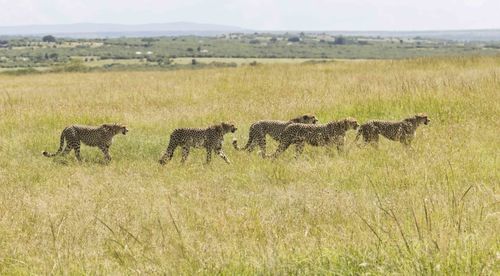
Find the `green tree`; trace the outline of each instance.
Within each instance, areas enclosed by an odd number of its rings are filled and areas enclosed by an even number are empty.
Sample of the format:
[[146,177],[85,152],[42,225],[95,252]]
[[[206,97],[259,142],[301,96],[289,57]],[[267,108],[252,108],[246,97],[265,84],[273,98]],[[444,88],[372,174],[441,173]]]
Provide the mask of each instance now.
[[56,42],[56,38],[54,36],[50,35],[47,35],[43,37],[42,40],[44,42]]

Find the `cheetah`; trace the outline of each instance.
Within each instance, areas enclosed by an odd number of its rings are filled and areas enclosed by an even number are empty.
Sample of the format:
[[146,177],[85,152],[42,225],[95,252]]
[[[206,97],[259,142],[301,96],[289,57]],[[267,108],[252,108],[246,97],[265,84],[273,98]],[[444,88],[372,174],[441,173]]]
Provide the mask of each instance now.
[[359,125],[356,119],[352,118],[347,118],[345,119],[331,122],[326,124],[316,125],[295,123],[287,126],[280,137],[280,143],[277,150],[271,157],[276,158],[281,154],[292,144],[296,144],[296,158],[302,153],[306,143],[313,146],[327,146],[335,144],[339,152],[343,152],[343,147],[345,143],[345,136],[347,131],[351,129],[357,129]]
[[158,162],[162,165],[164,165],[172,159],[175,150],[178,146],[182,148],[182,156],[181,163],[185,162],[189,154],[191,147],[196,148],[204,147],[207,151],[206,160],[206,164],[211,162],[212,151],[218,154],[228,165],[230,162],[222,150],[223,136],[230,132],[234,133],[237,129],[233,124],[223,122],[223,123],[211,126],[207,128],[183,128],[175,129],[170,136],[170,140],[166,151]]
[[410,146],[412,141],[415,137],[417,127],[422,124],[427,125],[431,122],[426,114],[421,113],[399,121],[389,121],[373,120],[361,125],[356,136],[355,141],[358,141],[362,135],[365,144],[369,143],[375,147],[378,147],[379,135],[381,135],[392,141],[398,141],[406,146]]
[[304,114],[304,115],[294,118],[288,121],[268,120],[261,120],[254,123],[250,126],[249,136],[247,144],[243,148],[239,148],[237,144],[237,140],[235,138],[232,143],[234,148],[237,150],[246,150],[251,153],[258,144],[260,148],[261,157],[266,158],[266,135],[271,136],[274,140],[279,141],[279,138],[284,129],[289,125],[295,123],[312,124],[316,124],[318,121],[315,115],[309,114]]
[[[93,147],[98,147],[103,153],[106,161],[111,161],[111,157],[109,153],[109,149],[112,144],[114,135],[121,133],[125,136],[128,131],[126,126],[118,124],[103,124],[100,126],[72,125],[65,128],[62,132],[60,138],[60,146],[56,153],[50,153],[45,150],[42,154],[47,157],[53,157],[60,154],[65,155],[69,153],[73,149],[76,157],[78,161],[81,161],[80,148],[81,143]],[[64,143],[66,140],[66,145],[64,148]]]

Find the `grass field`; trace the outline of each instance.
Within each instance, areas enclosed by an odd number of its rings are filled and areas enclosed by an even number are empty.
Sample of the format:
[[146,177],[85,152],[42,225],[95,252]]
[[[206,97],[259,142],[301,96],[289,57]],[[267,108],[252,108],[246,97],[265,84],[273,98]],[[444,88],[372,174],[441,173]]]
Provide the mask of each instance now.
[[101,67],[107,65],[115,64],[130,65],[137,65],[143,63],[147,63],[145,62],[141,62],[141,60],[139,59],[107,59],[103,60],[96,60],[83,63],[87,66],[94,67]]
[[[500,178],[499,171],[500,57],[469,57],[306,64],[282,64],[199,70],[194,71],[77,73],[12,76],[0,75],[0,274],[124,274],[147,273],[187,274],[200,273],[247,274],[443,274],[498,275],[500,271]],[[260,119],[287,119],[306,112],[315,113],[322,122],[352,116],[363,122],[369,119],[400,119],[418,112],[426,112],[432,121],[430,125],[420,127],[411,150],[405,149],[399,144],[382,139],[379,150],[353,147],[354,132],[348,133],[348,154],[340,155],[332,149],[307,147],[301,158],[295,159],[293,147],[275,161],[261,159],[256,152],[249,154],[233,150],[230,143],[233,136],[245,144],[250,123]],[[169,134],[174,128],[204,126],[227,120],[233,121],[239,128],[235,135],[227,134],[224,149],[233,164],[227,165],[218,157],[209,165],[203,165],[205,150],[194,150],[185,165],[180,164],[180,153],[176,152],[173,162],[161,168],[157,162],[167,144]],[[62,128],[70,124],[100,124],[106,122],[126,123],[131,131],[125,136],[117,136],[111,149],[113,160],[108,166],[101,163],[102,155],[97,148],[82,147],[84,162],[79,164],[73,155],[49,159],[40,155],[43,150],[56,151]],[[270,152],[276,148],[276,142],[268,146]]]
[[[251,62],[256,62],[260,64],[279,64],[284,63],[289,64],[302,63],[310,61],[330,61],[333,59],[317,59],[311,58],[313,59],[303,58],[209,58],[200,57],[194,58],[197,62],[204,63],[218,62],[231,63],[236,63],[237,65],[248,64],[253,63]],[[173,64],[191,64],[193,58],[183,57],[185,58],[177,58],[173,59]]]

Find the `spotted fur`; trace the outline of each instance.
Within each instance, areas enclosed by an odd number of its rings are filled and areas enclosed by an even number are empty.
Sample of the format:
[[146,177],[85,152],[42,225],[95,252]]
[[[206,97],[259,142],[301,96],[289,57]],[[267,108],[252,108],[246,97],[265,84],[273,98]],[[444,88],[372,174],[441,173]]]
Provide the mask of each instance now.
[[218,154],[226,163],[230,163],[223,151],[222,148],[223,139],[224,135],[230,132],[234,133],[237,129],[233,124],[227,123],[223,123],[211,126],[207,128],[183,128],[175,129],[170,136],[169,144],[164,154],[158,162],[163,165],[172,159],[175,150],[178,146],[182,148],[182,158],[181,162],[184,163],[188,157],[191,147],[196,148],[205,148],[207,152],[206,160],[207,164],[211,162],[212,151]]
[[237,150],[246,150],[251,153],[257,145],[260,147],[260,152],[262,157],[266,157],[266,135],[268,135],[275,140],[279,141],[280,136],[286,127],[291,124],[295,123],[312,124],[316,124],[318,121],[314,115],[305,114],[301,116],[294,118],[288,121],[268,120],[264,120],[258,121],[254,123],[250,126],[248,142],[242,149],[238,147],[236,138],[233,141],[233,147]]
[[104,124],[100,126],[71,125],[65,128],[62,132],[60,138],[60,146],[56,153],[49,153],[44,150],[43,155],[47,157],[53,157],[60,154],[65,155],[67,154],[74,149],[76,158],[81,162],[80,149],[81,143],[90,146],[99,148],[103,153],[106,161],[110,161],[111,157],[109,153],[109,149],[112,144],[114,136],[120,133],[124,135],[128,132],[127,126],[116,124]]
[[394,141],[398,141],[407,146],[409,146],[416,135],[416,131],[419,125],[423,124],[427,125],[431,122],[426,114],[415,114],[417,115],[398,121],[390,121],[372,120],[360,126],[355,141],[358,141],[362,135],[365,144],[369,143],[376,147],[378,146],[379,134],[390,140]]
[[355,118],[347,118],[339,121],[333,121],[327,124],[323,124],[315,125],[295,123],[287,126],[280,137],[280,143],[276,152],[271,157],[276,158],[285,151],[290,145],[295,144],[296,146],[296,158],[302,153],[306,143],[313,146],[323,146],[336,145],[338,151],[341,152],[345,143],[345,136],[347,131],[351,129],[356,129],[359,125]]

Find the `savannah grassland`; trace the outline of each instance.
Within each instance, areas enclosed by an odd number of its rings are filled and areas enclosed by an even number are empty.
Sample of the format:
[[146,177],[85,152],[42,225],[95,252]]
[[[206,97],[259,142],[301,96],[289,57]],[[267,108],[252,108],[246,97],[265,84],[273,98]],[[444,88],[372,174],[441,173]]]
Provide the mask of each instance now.
[[[142,273],[191,274],[195,273],[252,274],[449,274],[492,275],[500,273],[500,183],[499,167],[500,61],[498,57],[439,58],[353,62],[341,61],[319,64],[288,64],[248,66],[229,68],[151,72],[68,73],[18,76],[0,75],[0,274],[129,274]],[[333,149],[307,147],[303,155],[295,160],[293,146],[278,161],[262,160],[257,153],[236,152],[231,146],[232,135],[245,144],[249,127],[256,120],[269,118],[285,120],[306,112],[315,113],[322,122],[352,116],[360,122],[375,118],[400,119],[418,112],[426,112],[432,121],[430,125],[419,127],[412,149],[406,150],[399,144],[382,139],[379,150],[353,146],[354,132],[348,133],[348,152],[341,156]],[[205,150],[194,150],[185,165],[180,164],[180,153],[176,152],[173,162],[162,168],[157,162],[168,142],[170,132],[177,127],[198,127],[229,120],[237,124],[239,131],[226,136],[224,149],[233,164],[227,165],[215,155],[211,165],[204,165]],[[105,122],[126,123],[131,131],[125,136],[117,136],[111,149],[114,160],[108,165],[102,163],[102,155],[96,148],[82,147],[84,162],[80,165],[72,154],[51,160],[40,155],[43,150],[57,150],[61,129],[70,124],[100,124]],[[269,143],[268,152],[276,149],[276,143]]]

